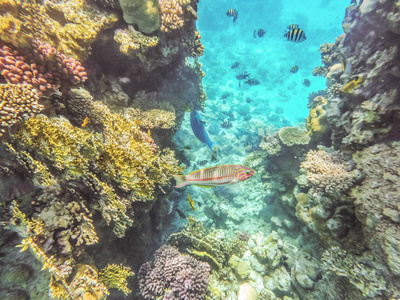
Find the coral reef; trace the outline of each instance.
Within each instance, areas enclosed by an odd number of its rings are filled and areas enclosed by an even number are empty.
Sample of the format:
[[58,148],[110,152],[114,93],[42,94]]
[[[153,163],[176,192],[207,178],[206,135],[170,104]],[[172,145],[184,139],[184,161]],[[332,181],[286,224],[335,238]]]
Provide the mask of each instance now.
[[207,288],[210,269],[208,264],[197,260],[189,255],[182,255],[176,248],[166,245],[155,251],[155,259],[154,263],[148,262],[142,265],[139,272],[139,284],[142,295],[147,299],[156,299],[161,296],[165,299],[193,299],[200,300],[205,299]]
[[[43,5],[24,1],[11,0],[0,3],[0,10],[4,10],[8,12],[5,17],[8,25],[1,28],[0,34],[0,38],[3,42],[11,44],[19,50],[31,47],[30,44],[33,38],[49,44],[65,55],[76,59],[83,60],[87,58],[89,54],[89,47],[95,40],[99,32],[104,29],[110,28],[117,20],[116,14],[109,13],[105,11],[98,10],[84,1],[75,0],[73,1],[48,1]],[[18,35],[18,39],[12,38]]]
[[115,33],[114,38],[117,43],[121,44],[120,51],[125,54],[131,54],[135,50],[141,49],[143,52],[148,47],[155,47],[158,43],[158,36],[151,37],[147,36],[136,30],[132,26],[128,26],[128,29],[123,29],[125,30],[120,29],[116,30]]

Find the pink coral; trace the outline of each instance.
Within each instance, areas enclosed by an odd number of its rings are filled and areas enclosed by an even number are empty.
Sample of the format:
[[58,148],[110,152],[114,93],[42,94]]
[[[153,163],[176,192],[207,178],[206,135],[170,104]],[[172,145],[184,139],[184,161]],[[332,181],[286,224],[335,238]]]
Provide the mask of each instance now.
[[32,40],[33,49],[32,53],[26,56],[21,55],[17,50],[14,50],[7,46],[0,47],[0,71],[6,82],[15,84],[20,83],[29,84],[38,89],[41,94],[50,95],[57,91],[57,87],[62,80],[68,80],[73,84],[77,84],[86,80],[87,76],[85,70],[79,62],[72,58],[67,57],[48,44],[43,43],[37,40]]
[[207,288],[210,269],[209,265],[205,262],[201,262],[189,255],[182,255],[176,248],[165,245],[156,251],[155,256],[155,263],[149,262],[142,265],[139,272],[139,284],[140,290],[145,299],[155,299],[162,296],[166,300],[200,300],[205,299]]

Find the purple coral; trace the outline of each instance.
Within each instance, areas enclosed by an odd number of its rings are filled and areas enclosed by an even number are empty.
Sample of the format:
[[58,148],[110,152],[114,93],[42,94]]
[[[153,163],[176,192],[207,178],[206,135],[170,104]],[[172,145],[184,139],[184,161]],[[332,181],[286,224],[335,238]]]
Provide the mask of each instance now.
[[140,290],[145,299],[155,299],[163,295],[163,300],[200,300],[205,299],[207,289],[210,266],[206,262],[201,262],[189,255],[182,255],[175,247],[164,245],[155,252],[155,263],[147,262],[142,265],[139,272],[139,284]]

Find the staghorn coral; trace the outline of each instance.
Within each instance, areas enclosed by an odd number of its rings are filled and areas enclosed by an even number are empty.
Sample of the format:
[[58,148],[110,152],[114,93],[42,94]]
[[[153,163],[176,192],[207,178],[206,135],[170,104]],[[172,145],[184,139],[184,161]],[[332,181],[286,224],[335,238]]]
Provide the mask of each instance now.
[[158,43],[158,37],[156,36],[151,37],[147,36],[136,30],[131,26],[129,24],[128,29],[121,30],[123,29],[118,29],[115,31],[114,38],[115,41],[120,44],[120,51],[125,54],[132,54],[133,50],[138,50],[145,51],[149,47],[155,47]]
[[127,287],[127,277],[135,275],[129,268],[122,265],[118,265],[112,264],[101,270],[99,274],[99,280],[103,283],[109,288],[115,288],[119,289],[123,291],[126,296],[132,291]]
[[26,84],[14,84],[8,83],[6,84],[0,84],[0,122],[0,136],[4,133],[6,128],[11,126],[17,122],[33,116],[41,111],[44,107],[38,103],[39,99],[39,95],[36,89],[33,88],[33,86]]
[[278,134],[279,138],[282,143],[283,144],[287,146],[300,145],[304,145],[308,144],[310,140],[310,136],[304,131],[297,127],[284,127],[279,130]]
[[307,153],[305,161],[301,163],[301,168],[305,169],[307,173],[307,180],[313,187],[317,191],[329,193],[339,192],[348,190],[354,183],[354,175],[350,172],[351,168],[350,164],[344,161],[340,153],[328,153],[322,150],[320,151],[311,150]]
[[164,245],[155,252],[155,259],[154,263],[148,262],[142,265],[139,271],[139,287],[142,294],[146,299],[155,299],[161,296],[167,300],[189,299],[200,300],[205,299],[208,282],[208,277],[210,272],[210,268],[208,264],[197,260],[189,255],[182,255],[176,248],[166,245]]

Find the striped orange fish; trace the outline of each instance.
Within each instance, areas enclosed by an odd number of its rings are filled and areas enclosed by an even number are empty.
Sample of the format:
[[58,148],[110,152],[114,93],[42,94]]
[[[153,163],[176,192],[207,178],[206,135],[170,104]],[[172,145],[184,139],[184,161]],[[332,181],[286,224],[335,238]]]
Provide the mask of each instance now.
[[219,166],[211,167],[194,171],[187,175],[173,175],[176,181],[176,188],[178,188],[189,185],[195,185],[203,187],[208,187],[221,186],[233,184],[246,180],[250,178],[255,174],[254,170],[248,167],[241,165],[221,165]]

